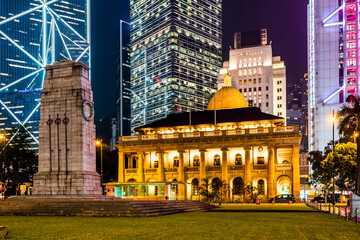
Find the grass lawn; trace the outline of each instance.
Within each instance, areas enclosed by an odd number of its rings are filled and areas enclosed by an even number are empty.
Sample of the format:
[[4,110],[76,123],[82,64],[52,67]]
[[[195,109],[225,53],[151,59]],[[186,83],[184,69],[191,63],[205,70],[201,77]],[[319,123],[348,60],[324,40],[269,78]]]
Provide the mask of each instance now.
[[345,221],[334,216],[322,213],[243,213],[221,212],[207,212],[203,213],[187,213],[151,218],[114,218],[84,217],[0,217],[0,225],[9,226],[9,239],[152,239],[189,239],[193,240],[198,239],[322,239],[360,239],[360,226],[351,221]]
[[269,211],[273,210],[286,211],[316,211],[315,209],[307,206],[307,205],[299,203],[300,204],[284,204],[280,203],[274,204],[265,204],[263,203],[259,205],[251,204],[222,204],[221,207],[214,209],[215,210],[230,210],[228,211],[235,210],[250,210]]

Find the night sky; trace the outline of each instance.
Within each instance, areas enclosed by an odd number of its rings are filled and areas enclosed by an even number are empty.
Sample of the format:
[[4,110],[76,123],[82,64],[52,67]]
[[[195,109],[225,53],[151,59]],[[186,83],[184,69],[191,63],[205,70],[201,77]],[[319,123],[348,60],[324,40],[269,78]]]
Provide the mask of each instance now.
[[[272,0],[223,0],[223,61],[228,60],[229,46],[233,46],[233,32],[237,32],[267,28],[270,42],[272,40],[273,52],[274,56],[281,56],[287,67],[287,82],[296,82],[307,70],[307,0]],[[115,79],[116,77],[116,43],[118,23],[120,19],[129,21],[129,0],[91,0],[92,28],[92,82],[94,94],[96,117],[97,119],[106,117],[116,111],[115,105],[116,99]]]

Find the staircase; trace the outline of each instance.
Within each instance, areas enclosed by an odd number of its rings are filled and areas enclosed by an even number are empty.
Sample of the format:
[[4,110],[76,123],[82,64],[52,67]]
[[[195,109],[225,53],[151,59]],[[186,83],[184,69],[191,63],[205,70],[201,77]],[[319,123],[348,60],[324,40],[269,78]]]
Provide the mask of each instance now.
[[207,203],[187,201],[137,201],[119,200],[115,199],[111,200],[93,200],[53,199],[44,199],[42,200],[34,199],[32,200],[22,200],[18,201],[14,200],[10,201],[0,201],[0,216],[11,216],[15,215],[24,216],[87,216],[91,217],[95,216],[106,217],[153,217],[179,213],[188,212],[203,212],[215,207]]

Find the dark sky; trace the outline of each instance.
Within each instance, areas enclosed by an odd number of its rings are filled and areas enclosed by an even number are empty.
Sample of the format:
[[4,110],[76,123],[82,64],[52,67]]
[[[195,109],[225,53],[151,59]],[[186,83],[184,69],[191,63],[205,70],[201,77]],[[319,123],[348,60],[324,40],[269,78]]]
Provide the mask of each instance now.
[[[269,40],[272,41],[273,50],[273,54],[280,56],[284,60],[287,67],[287,82],[296,82],[307,70],[307,4],[307,0],[238,0],[223,0],[223,41],[224,61],[228,60],[228,54],[229,46],[233,46],[233,36],[234,32],[253,30],[263,28],[268,28],[269,36]],[[116,48],[116,42],[118,23],[120,19],[129,21],[129,0],[91,0],[92,28],[92,78],[96,116],[97,119],[105,117],[116,111],[115,110],[116,92],[115,88]]]

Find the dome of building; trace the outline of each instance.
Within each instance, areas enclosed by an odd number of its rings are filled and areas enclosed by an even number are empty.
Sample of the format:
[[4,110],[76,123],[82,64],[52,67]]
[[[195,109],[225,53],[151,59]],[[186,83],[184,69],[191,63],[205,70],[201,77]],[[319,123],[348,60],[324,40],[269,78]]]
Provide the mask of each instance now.
[[227,109],[242,108],[246,108],[248,107],[248,103],[243,95],[236,89],[231,86],[231,75],[227,73],[224,77],[224,86],[218,91],[215,94],[210,101],[208,105],[207,110],[215,110],[215,98],[216,100],[216,110]]

